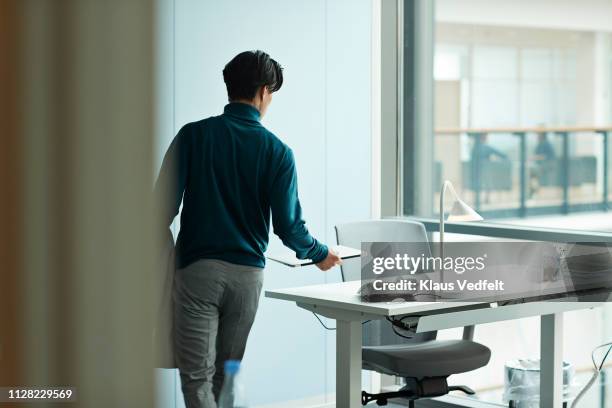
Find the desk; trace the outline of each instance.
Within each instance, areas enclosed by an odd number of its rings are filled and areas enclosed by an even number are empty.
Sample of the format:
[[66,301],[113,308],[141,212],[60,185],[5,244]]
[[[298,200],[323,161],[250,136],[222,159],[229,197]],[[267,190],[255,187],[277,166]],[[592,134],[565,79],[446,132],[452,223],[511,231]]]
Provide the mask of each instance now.
[[562,352],[563,312],[600,306],[601,302],[576,302],[571,299],[560,301],[535,302],[500,306],[493,304],[477,302],[392,302],[370,303],[362,302],[357,294],[361,281],[308,286],[295,288],[265,291],[266,297],[295,302],[299,307],[336,320],[336,408],[354,408],[361,407],[361,374],[362,320],[383,319],[387,316],[414,315],[418,320],[417,333],[535,316],[541,316],[541,408],[557,408],[562,406]]

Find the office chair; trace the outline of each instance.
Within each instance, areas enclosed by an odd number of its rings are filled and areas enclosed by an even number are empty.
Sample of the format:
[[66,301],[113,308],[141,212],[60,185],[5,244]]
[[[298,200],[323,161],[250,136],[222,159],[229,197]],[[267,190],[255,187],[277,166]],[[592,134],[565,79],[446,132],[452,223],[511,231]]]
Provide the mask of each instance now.
[[[491,351],[485,346],[473,341],[474,326],[464,327],[463,338],[459,340],[436,340],[437,332],[411,333],[407,338],[398,336],[390,322],[376,319],[364,327],[363,334],[362,365],[363,369],[405,378],[406,385],[398,391],[373,394],[362,391],[362,406],[374,400],[379,405],[386,405],[390,398],[404,398],[409,400],[409,407],[414,408],[415,400],[445,395],[450,391],[458,390],[471,395],[475,392],[467,386],[448,386],[447,379],[450,375],[474,370],[484,366],[489,362]],[[409,242],[422,243],[425,255],[431,254],[425,229],[422,223],[403,220],[375,220],[338,225],[335,227],[338,244],[361,249],[361,242]],[[343,281],[361,280],[360,259],[344,260],[341,269]]]

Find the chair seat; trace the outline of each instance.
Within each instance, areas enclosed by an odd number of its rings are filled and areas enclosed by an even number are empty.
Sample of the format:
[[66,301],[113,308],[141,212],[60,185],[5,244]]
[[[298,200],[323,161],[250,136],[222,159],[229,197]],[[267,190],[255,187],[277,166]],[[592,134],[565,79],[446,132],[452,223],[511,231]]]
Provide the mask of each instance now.
[[485,366],[489,361],[491,353],[487,346],[468,340],[430,340],[423,343],[368,347],[363,347],[362,352],[363,368],[385,374],[403,377],[428,377],[447,376],[476,369]]

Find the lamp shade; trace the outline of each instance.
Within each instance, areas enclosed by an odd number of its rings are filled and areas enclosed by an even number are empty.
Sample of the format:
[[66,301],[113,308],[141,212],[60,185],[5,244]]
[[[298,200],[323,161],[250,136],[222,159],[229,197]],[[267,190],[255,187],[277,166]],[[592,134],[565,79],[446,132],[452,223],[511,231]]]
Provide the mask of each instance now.
[[477,221],[484,220],[482,216],[460,199],[456,198],[451,209],[448,214],[447,221],[456,222],[462,222]]

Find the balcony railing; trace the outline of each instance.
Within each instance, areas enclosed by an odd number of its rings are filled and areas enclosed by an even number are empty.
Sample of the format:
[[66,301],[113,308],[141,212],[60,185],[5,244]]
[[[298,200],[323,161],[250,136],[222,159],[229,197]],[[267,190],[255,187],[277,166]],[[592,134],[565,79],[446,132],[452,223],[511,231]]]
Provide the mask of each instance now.
[[[530,215],[560,213],[566,214],[570,212],[593,210],[607,211],[609,204],[609,137],[612,132],[612,126],[577,126],[575,127],[511,127],[489,128],[440,128],[435,131],[436,137],[467,135],[470,139],[472,152],[480,152],[481,145],[488,135],[502,135],[515,138],[518,142],[515,153],[518,149],[518,180],[515,180],[515,168],[510,170],[510,182],[515,192],[518,183],[518,201],[511,205],[500,203],[483,207],[482,195],[495,189],[495,183],[503,182],[508,176],[496,179],[496,174],[485,174],[498,167],[482,162],[481,154],[471,155],[469,162],[462,162],[462,187],[472,191],[472,203],[478,211],[491,217],[515,216],[524,217]],[[560,205],[530,205],[529,194],[530,172],[534,171],[528,152],[528,135],[542,135],[560,137],[561,152],[548,167],[548,182],[561,190]],[[578,203],[572,203],[570,197],[570,188],[583,182],[598,185],[597,173],[602,174],[601,189],[597,197],[590,197],[590,201],[582,200]],[[570,139],[598,135],[601,149],[595,145],[591,156],[571,157]],[[438,181],[449,177],[443,175],[443,159],[436,167]],[[541,160],[539,166],[544,169],[545,160]],[[602,163],[598,164],[598,157]],[[456,158],[459,160],[459,151]]]

